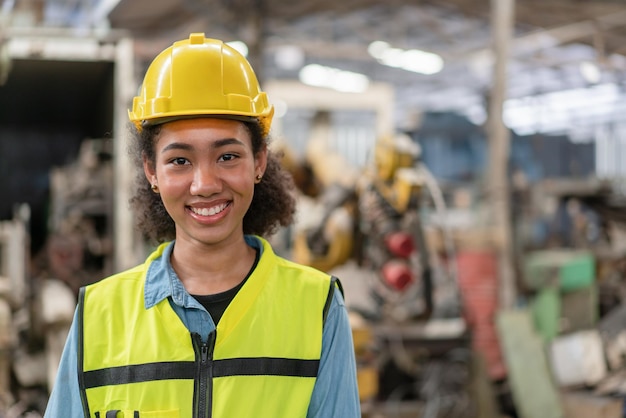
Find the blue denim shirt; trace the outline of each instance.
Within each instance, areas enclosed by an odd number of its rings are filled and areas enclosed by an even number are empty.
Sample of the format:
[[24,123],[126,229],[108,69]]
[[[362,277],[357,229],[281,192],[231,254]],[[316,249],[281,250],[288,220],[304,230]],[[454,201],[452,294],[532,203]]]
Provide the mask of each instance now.
[[[356,377],[355,357],[350,326],[344,302],[340,292],[334,292],[334,297],[324,326],[321,357],[318,375],[306,418],[360,418],[360,405]],[[171,305],[188,329],[205,337],[216,328],[210,314],[187,292],[170,264],[170,255],[174,244],[172,241],[163,252],[163,256],[152,263],[147,272],[145,288],[145,308],[150,308],[166,298],[170,298]],[[77,362],[77,323],[76,312],[62,356],[55,383],[43,418],[84,418],[78,383]],[[262,244],[254,236],[246,236],[247,243],[262,252]]]

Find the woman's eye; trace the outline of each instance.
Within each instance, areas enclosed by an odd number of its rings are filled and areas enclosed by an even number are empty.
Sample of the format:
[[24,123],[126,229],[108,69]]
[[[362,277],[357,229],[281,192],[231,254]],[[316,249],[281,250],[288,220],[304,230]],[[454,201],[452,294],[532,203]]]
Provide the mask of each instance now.
[[175,165],[184,165],[188,163],[188,161],[186,158],[178,157],[180,158],[175,158],[171,160],[171,163]]
[[233,154],[225,154],[221,156],[219,160],[222,161],[231,161],[237,158],[237,155]]

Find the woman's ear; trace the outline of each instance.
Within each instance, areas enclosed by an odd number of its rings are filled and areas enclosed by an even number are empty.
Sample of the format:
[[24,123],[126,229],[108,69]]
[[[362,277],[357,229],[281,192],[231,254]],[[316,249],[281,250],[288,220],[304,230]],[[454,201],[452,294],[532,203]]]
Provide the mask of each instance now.
[[268,149],[266,144],[257,154],[255,157],[255,176],[263,176],[266,170],[267,165],[268,153]]
[[145,175],[148,181],[151,185],[153,185],[157,184],[156,170],[153,162],[151,161],[144,155],[143,158],[143,167]]

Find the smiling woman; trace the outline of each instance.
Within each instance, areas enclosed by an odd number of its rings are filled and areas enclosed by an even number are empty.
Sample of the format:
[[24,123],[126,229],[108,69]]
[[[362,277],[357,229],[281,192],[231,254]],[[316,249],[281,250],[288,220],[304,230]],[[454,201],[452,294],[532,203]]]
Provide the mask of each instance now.
[[[293,186],[291,177],[283,170],[276,155],[268,152],[265,171],[262,176],[263,180],[256,184],[250,209],[243,220],[243,229],[245,234],[270,236],[282,226],[287,226],[292,222],[295,204],[291,194]],[[158,186],[147,181],[143,171],[138,171],[137,184],[135,195],[131,201],[136,214],[137,224],[146,237],[153,242],[161,242],[175,239],[175,223],[166,210],[159,194],[154,193],[153,186]],[[136,165],[141,166],[146,160],[156,164],[155,138],[159,137],[163,125],[147,126],[140,131],[136,131],[136,138],[131,144],[132,152]],[[266,140],[262,135],[259,125],[251,122],[243,122],[250,138],[253,154],[267,147]]]
[[[256,178],[262,178],[267,164],[267,149],[264,145],[254,152],[250,132],[242,122],[228,119],[199,118],[174,121],[165,124],[155,140],[155,159],[143,159],[145,176],[160,196],[167,213],[174,223],[177,243],[173,255],[175,259],[179,258],[178,252],[185,254],[184,246],[196,244],[222,246],[233,245],[242,240],[244,217],[253,199]],[[294,200],[288,195],[283,195],[286,203]],[[291,216],[291,212],[286,212],[287,217]],[[285,206],[293,208],[293,204]]]
[[131,149],[139,172],[133,204],[141,231],[158,246],[144,264],[81,289],[78,306],[45,417],[78,417],[139,416],[179,417],[360,418],[354,349],[341,287],[336,277],[276,256],[266,237],[292,221],[295,207],[291,180],[267,146],[273,111],[248,62],[235,49],[197,33],[160,53],[148,69],[139,96],[135,98],[130,115],[133,126]]

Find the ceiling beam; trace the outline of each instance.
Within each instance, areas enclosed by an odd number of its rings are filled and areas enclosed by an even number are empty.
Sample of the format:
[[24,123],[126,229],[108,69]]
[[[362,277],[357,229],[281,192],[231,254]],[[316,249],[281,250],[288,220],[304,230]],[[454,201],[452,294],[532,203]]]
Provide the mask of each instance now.
[[626,26],[626,7],[618,12],[598,17],[584,21],[578,22],[536,32],[516,38],[513,43],[512,54],[517,55],[532,53],[542,49],[553,47],[595,36],[599,30],[605,31],[620,27]]

